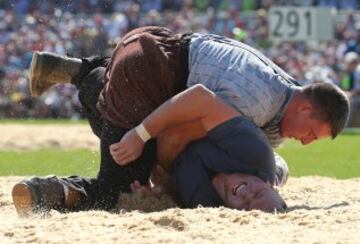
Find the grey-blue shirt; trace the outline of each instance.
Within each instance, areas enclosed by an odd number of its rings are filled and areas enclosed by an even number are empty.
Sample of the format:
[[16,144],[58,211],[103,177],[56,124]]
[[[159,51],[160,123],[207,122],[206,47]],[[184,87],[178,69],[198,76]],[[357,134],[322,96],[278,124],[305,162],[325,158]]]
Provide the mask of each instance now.
[[174,161],[174,165],[171,173],[173,177],[180,198],[186,207],[196,207],[199,203],[200,205],[217,207],[224,204],[217,194],[212,184],[211,177],[220,172],[226,174],[239,173],[243,173],[257,176],[264,181],[273,184],[276,182],[274,154],[262,131],[251,122],[243,117],[235,117],[212,129],[204,139],[196,141],[189,145]]
[[241,115],[246,117],[263,130],[272,146],[277,147],[282,141],[279,131],[279,124],[285,109],[296,88],[296,81],[258,51],[240,42],[220,36],[209,34],[202,34],[194,33],[191,38],[189,52],[189,76],[187,82],[188,87],[198,84],[203,84],[221,98],[228,104],[235,108]]

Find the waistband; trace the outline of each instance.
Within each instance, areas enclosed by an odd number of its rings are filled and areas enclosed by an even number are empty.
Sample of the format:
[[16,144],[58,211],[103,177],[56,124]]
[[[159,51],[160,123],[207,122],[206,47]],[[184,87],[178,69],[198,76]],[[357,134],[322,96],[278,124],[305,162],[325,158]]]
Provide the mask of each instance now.
[[189,53],[191,37],[193,33],[189,32],[188,33],[180,34],[179,42],[180,48],[180,61],[182,69],[181,69],[183,74],[182,76],[184,80],[178,87],[179,91],[185,90],[187,87],[187,79],[189,75]]

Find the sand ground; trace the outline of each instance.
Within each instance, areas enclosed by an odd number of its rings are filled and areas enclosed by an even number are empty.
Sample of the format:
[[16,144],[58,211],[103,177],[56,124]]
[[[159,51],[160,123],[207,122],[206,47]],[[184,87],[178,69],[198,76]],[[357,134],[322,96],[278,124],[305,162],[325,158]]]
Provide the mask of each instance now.
[[[315,176],[312,177],[291,178],[286,186],[280,190],[289,206],[288,212],[283,213],[271,214],[254,211],[249,212],[218,208],[181,209],[174,207],[165,199],[158,200],[154,199],[126,198],[127,204],[133,202],[140,203],[133,207],[141,210],[123,211],[112,213],[97,211],[62,214],[54,211],[47,216],[35,216],[25,219],[17,217],[10,196],[12,186],[20,177],[0,177],[0,243],[76,243],[80,242],[93,243],[223,243],[360,243],[360,179],[339,180]],[[50,147],[61,148],[98,148],[98,142],[86,126],[25,126],[3,125],[0,128],[0,148],[20,150],[30,150],[36,148]],[[154,212],[143,212],[150,209],[159,210]]]

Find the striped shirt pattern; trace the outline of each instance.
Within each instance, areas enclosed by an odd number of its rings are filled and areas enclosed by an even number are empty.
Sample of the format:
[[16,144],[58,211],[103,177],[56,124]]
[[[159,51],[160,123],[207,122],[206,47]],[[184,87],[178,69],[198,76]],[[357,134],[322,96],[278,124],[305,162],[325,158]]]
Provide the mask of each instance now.
[[276,72],[268,62],[272,62],[254,49],[244,44],[231,39],[220,36],[209,34],[199,34],[197,33],[192,35],[190,44],[189,55],[189,76],[187,82],[188,87],[198,84],[202,84],[212,91],[221,98],[228,104],[235,108],[241,115],[246,117],[263,130],[273,147],[277,147],[283,140],[279,133],[279,124],[285,109],[296,88],[295,85],[289,82],[284,71],[280,72]]

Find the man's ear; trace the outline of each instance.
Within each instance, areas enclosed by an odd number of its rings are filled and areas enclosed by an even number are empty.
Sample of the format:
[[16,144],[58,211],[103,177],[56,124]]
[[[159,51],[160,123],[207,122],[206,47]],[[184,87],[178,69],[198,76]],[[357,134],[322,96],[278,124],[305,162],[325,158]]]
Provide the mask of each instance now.
[[298,105],[298,112],[312,112],[313,108],[313,106],[310,101],[306,100],[301,101]]

